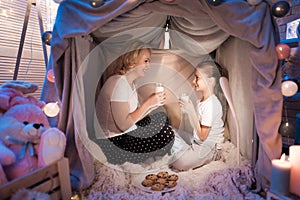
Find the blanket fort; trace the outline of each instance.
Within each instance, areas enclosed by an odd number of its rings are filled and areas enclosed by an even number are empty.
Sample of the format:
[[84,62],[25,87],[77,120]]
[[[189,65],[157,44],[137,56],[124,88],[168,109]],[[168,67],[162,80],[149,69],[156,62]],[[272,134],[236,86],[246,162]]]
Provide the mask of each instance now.
[[[281,151],[281,138],[277,131],[281,120],[282,96],[280,90],[280,76],[275,48],[278,38],[268,3],[264,1],[254,6],[245,1],[226,1],[217,6],[211,6],[206,0],[174,1],[160,0],[126,1],[128,0],[106,1],[101,7],[93,7],[86,1],[69,0],[60,2],[56,21],[54,25],[50,59],[47,69],[53,69],[55,74],[55,85],[45,82],[42,98],[47,101],[60,100],[62,107],[57,126],[67,134],[68,142],[66,154],[70,158],[71,172],[80,179],[81,187],[87,187],[94,178],[92,158],[82,144],[79,135],[86,133],[78,132],[78,124],[73,119],[74,113],[81,113],[72,103],[73,99],[73,84],[81,65],[98,44],[105,45],[108,38],[132,31],[138,34],[130,35],[132,39],[139,39],[149,43],[154,48],[159,48],[164,38],[164,27],[169,20],[171,50],[182,50],[178,57],[188,58],[192,65],[204,55],[211,55],[229,71],[230,85],[241,130],[241,153],[250,159],[256,152],[256,148],[252,148],[252,140],[259,136],[258,149],[258,160],[255,159],[256,175],[258,184],[264,184],[270,178],[271,168],[271,159],[280,157]],[[235,144],[236,142],[234,126],[230,115],[228,119],[230,138]],[[117,45],[127,45],[119,40],[106,46],[107,50],[114,50]],[[95,108],[91,105],[86,108],[87,117],[83,122],[88,122]],[[95,97],[96,86],[86,91],[91,97]],[[101,62],[108,62],[112,59],[109,54],[101,54],[106,59]],[[101,73],[102,69],[94,64],[94,74]],[[87,126],[85,132],[90,131],[94,128]],[[77,147],[75,152],[73,146]],[[135,31],[141,29],[145,31]],[[129,38],[125,37],[124,41]]]

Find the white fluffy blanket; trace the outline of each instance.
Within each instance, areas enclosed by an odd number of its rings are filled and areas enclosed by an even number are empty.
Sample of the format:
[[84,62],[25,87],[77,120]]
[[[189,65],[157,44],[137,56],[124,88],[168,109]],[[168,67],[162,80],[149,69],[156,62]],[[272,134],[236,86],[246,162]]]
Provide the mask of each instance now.
[[[219,200],[229,199],[233,200],[240,199],[263,200],[264,198],[255,193],[251,192],[251,186],[254,182],[253,173],[249,160],[242,159],[241,165],[237,167],[235,147],[232,143],[227,142],[222,146],[223,158],[217,161],[213,161],[202,167],[192,170],[181,172],[177,172],[179,176],[180,181],[175,190],[167,193],[155,192],[147,192],[134,185],[134,180],[138,175],[138,173],[134,174],[133,173],[125,172],[128,167],[137,171],[139,171],[139,169],[149,170],[156,167],[154,164],[150,165],[145,169],[145,166],[136,165],[128,163],[118,167],[114,166],[104,165],[95,161],[96,171],[95,183],[89,188],[83,191],[82,192],[82,199],[92,200],[97,199],[113,200],[117,199],[128,200],[146,200],[150,199],[163,200],[170,199],[187,200],[196,199]],[[170,170],[166,164],[164,170]]]

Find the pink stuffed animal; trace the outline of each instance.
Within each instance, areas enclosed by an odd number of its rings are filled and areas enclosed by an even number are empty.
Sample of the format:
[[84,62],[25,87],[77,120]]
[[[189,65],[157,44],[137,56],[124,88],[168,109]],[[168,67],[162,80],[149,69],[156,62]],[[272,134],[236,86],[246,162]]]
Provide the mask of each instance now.
[[38,85],[33,83],[15,80],[11,80],[13,81],[8,81],[1,85],[0,90],[0,112],[3,113],[11,107],[18,104],[23,104],[27,103],[34,104],[42,108],[45,104],[44,102],[40,101],[33,96],[29,94],[34,92],[38,89]]
[[33,91],[30,83],[20,82],[12,82],[0,88],[0,109],[3,113],[0,119],[0,184],[4,183],[11,180],[24,175],[38,168],[49,164],[63,157],[66,144],[66,139],[65,134],[56,128],[51,128],[47,118],[42,109],[44,103],[38,100],[34,96],[25,95],[27,90]]
[[8,181],[24,175],[38,168],[49,164],[63,157],[66,143],[65,134],[56,128],[50,128],[47,118],[43,112],[42,109],[35,105],[31,104],[21,104],[11,107],[0,119],[0,141],[2,141],[2,148],[6,147],[6,151],[8,148],[11,152],[0,152],[0,155],[6,155],[6,157],[2,156],[2,160],[1,162]]
[[5,183],[7,182],[7,178],[2,166],[7,165],[11,163],[15,162],[15,156],[12,151],[5,146],[4,146],[2,142],[0,142],[0,185]]

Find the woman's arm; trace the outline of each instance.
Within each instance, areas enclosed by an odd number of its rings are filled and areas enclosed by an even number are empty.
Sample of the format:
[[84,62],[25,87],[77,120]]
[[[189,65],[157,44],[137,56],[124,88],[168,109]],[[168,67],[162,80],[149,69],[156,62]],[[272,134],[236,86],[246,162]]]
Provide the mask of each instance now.
[[116,124],[120,130],[125,131],[132,126],[135,122],[131,119],[130,114],[129,103],[124,101],[125,102],[116,101],[112,101],[111,104],[113,118]]
[[130,113],[129,105],[128,102],[123,102],[115,101],[111,102],[112,111],[113,113],[113,117],[118,127],[123,131],[127,130],[127,129],[147,115],[151,111],[159,106],[164,105],[166,99],[166,95],[164,91],[160,93],[155,93],[150,96],[142,103],[140,107],[139,107],[134,111]]
[[[163,106],[166,102],[166,92],[160,92],[158,93],[154,93],[149,96],[142,104],[139,109],[144,110],[143,107],[145,107],[146,112],[143,112],[143,113],[142,117],[137,119],[137,121],[141,120],[143,118],[147,115],[152,111],[159,107],[159,106]],[[133,115],[135,115],[134,113]]]

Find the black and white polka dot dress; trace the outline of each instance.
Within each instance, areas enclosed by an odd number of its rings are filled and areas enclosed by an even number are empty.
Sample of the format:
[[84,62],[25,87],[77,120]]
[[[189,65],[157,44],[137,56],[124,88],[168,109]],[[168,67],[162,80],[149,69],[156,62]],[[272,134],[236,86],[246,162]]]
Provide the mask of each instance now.
[[146,117],[142,120],[136,123],[137,129],[121,135],[106,139],[95,140],[99,145],[106,156],[108,161],[113,164],[121,164],[125,162],[138,163],[142,162],[151,157],[158,156],[162,156],[170,152],[171,149],[174,142],[175,135],[174,132],[169,124],[166,114],[162,112],[159,112]]

